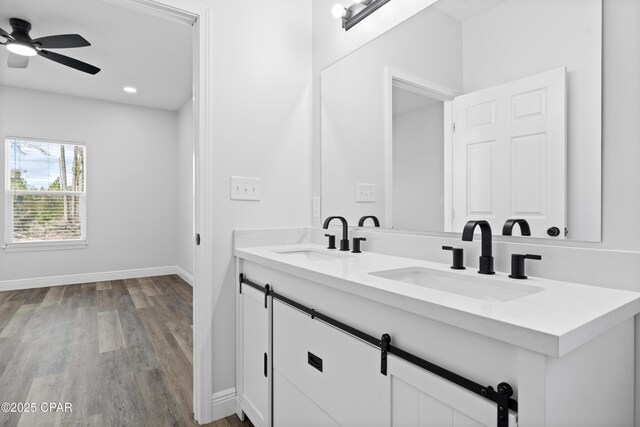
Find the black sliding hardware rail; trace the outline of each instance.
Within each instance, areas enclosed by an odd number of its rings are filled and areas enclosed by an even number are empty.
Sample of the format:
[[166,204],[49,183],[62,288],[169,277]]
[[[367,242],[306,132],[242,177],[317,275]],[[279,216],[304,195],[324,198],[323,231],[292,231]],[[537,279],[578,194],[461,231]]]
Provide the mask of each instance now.
[[[307,314],[313,319],[317,319],[341,330],[373,346],[380,348],[381,352],[381,374],[387,376],[387,354],[391,354],[432,373],[497,404],[497,427],[508,427],[508,409],[518,412],[518,402],[512,398],[513,388],[506,382],[499,383],[496,390],[490,386],[484,386],[469,379],[403,350],[391,344],[391,336],[385,333],[379,339],[328,316],[275,292],[269,284],[262,286],[248,280],[243,274],[239,275],[239,292],[242,293],[243,284],[265,293],[265,308],[267,308],[267,297],[270,296],[294,308]],[[317,360],[312,364],[310,359],[312,366],[317,365]],[[320,358],[320,371],[322,361]]]

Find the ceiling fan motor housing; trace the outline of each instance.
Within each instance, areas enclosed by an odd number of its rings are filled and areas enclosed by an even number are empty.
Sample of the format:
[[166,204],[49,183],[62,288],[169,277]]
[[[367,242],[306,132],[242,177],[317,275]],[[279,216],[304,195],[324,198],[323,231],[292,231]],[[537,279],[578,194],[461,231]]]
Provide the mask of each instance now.
[[32,43],[32,38],[28,35],[32,27],[30,23],[24,20],[17,18],[10,18],[10,25],[13,31],[12,31],[11,35],[16,41],[23,42],[30,44]]

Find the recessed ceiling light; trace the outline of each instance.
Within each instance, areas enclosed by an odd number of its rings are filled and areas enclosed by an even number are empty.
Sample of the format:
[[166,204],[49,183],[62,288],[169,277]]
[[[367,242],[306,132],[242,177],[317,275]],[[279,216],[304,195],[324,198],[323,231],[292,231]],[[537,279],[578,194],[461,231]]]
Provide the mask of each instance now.
[[127,87],[124,87],[124,91],[128,93],[136,93],[137,91],[137,89],[133,87],[129,86],[125,86]]

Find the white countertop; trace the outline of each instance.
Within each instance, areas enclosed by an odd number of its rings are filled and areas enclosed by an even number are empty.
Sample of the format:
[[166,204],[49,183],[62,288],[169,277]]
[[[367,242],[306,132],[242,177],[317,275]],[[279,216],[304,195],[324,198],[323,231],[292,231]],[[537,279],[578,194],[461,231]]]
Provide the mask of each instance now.
[[[530,277],[526,280],[509,279],[507,274],[499,272],[492,276],[479,276],[475,269],[453,271],[447,265],[368,252],[357,254],[328,250],[323,245],[303,244],[235,249],[234,254],[240,258],[410,312],[550,356],[560,357],[640,312],[640,293]],[[459,275],[470,280],[499,281],[505,286],[517,287],[523,284],[543,288],[542,291],[504,302],[481,300],[375,276],[368,273],[417,266],[437,270],[448,275]],[[306,249],[338,255],[331,259],[310,260],[279,253],[281,251]]]

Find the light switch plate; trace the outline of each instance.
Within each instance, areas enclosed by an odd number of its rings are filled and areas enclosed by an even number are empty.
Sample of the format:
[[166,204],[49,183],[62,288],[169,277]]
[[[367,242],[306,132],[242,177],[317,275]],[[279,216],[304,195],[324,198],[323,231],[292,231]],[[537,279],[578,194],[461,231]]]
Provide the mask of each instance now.
[[319,196],[314,196],[312,199],[312,209],[313,213],[312,213],[314,218],[320,218],[321,216],[321,200]]
[[375,184],[357,183],[356,186],[356,202],[361,203],[371,203],[376,201]]
[[230,196],[231,200],[256,201],[261,200],[261,178],[247,177],[231,176],[230,183]]

